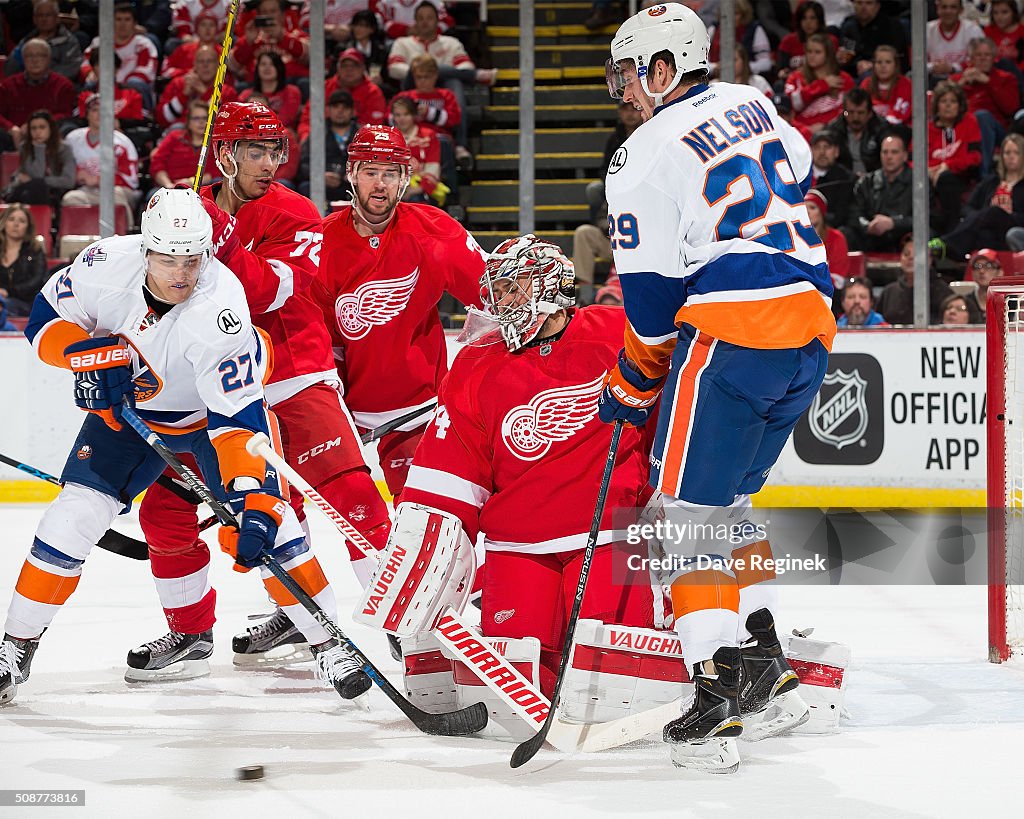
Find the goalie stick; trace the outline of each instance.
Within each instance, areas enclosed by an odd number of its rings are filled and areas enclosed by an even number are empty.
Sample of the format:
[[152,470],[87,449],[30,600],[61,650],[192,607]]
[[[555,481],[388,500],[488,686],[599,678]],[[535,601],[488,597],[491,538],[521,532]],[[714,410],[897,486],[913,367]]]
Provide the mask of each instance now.
[[360,438],[362,444],[366,445],[379,439],[407,423],[436,408],[436,400],[422,407],[415,409],[381,425],[368,432],[363,434]]
[[517,768],[529,761],[538,751],[547,737],[555,718],[560,690],[564,681],[586,585],[603,515],[623,425],[623,420],[617,419],[614,425],[590,531],[584,553],[572,609],[567,624],[557,677],[551,700],[551,707],[543,724],[537,734],[517,746],[510,760],[511,768]]
[[[417,728],[427,734],[447,736],[461,736],[475,733],[485,727],[488,716],[485,706],[478,704],[459,711],[443,714],[431,714],[420,709],[405,698],[380,672],[358,647],[326,614],[305,591],[271,555],[263,554],[260,560],[303,607],[317,620],[327,633],[345,645],[371,680],[395,703]],[[129,407],[122,407],[122,417],[160,456],[212,510],[221,524],[238,527],[238,520],[213,494],[200,477],[182,463],[157,434]]]
[[[437,626],[431,633],[450,650],[487,686],[497,693],[516,714],[530,725],[543,728],[551,704],[534,686],[497,652],[488,650],[479,639],[464,639],[470,632],[458,612],[450,607],[441,616]],[[605,723],[581,724],[564,722],[556,716],[544,738],[557,749],[566,753],[574,751],[594,752],[608,749],[637,740],[662,728],[665,722],[678,715],[680,703],[676,701],[667,705]],[[250,439],[247,448],[250,453],[262,457],[311,501],[332,521],[342,534],[367,556],[375,556],[376,552],[370,543],[276,452],[265,435],[259,434]]]

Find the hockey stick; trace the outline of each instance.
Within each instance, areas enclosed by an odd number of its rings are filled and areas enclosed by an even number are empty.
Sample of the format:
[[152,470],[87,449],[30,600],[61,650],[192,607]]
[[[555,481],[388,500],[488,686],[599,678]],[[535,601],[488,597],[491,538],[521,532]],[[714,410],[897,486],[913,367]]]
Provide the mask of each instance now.
[[[497,652],[492,650],[467,627],[458,612],[449,607],[439,617],[438,625],[430,632],[454,654],[489,688],[497,693],[516,715],[535,728],[542,728],[551,709],[546,697]],[[677,700],[665,711],[665,706],[600,724],[579,724],[563,722],[556,716],[553,724],[548,723],[545,739],[562,752],[578,751],[591,752],[607,749],[640,739],[657,730],[679,712],[679,704]],[[378,554],[364,537],[289,465],[286,460],[271,447],[269,438],[259,433],[249,441],[247,448],[251,454],[262,457],[319,509],[365,556],[374,557]]]
[[[260,560],[299,603],[313,616],[326,632],[346,646],[367,675],[423,733],[447,736],[461,736],[475,733],[485,727],[488,716],[486,707],[480,704],[448,714],[431,714],[420,709],[406,699],[379,671],[358,647],[326,614],[305,591],[271,555],[263,554]],[[154,431],[129,407],[122,407],[122,417],[161,457],[212,510],[222,525],[237,526],[238,520],[214,495],[198,476],[181,462]]]
[[432,410],[436,407],[436,400],[422,407],[415,409],[381,425],[368,432],[363,434],[360,439],[362,444],[365,445],[373,442],[420,416]]
[[[442,614],[432,634],[443,645],[486,686],[499,695],[506,705],[527,724],[535,728],[541,727],[551,709],[549,701],[510,663],[484,639],[470,629],[455,610],[449,607]],[[680,713],[681,699],[603,723],[572,723],[564,721],[556,714],[545,740],[560,751],[592,753],[617,747],[643,738],[662,729],[665,724]]]
[[200,188],[214,122],[220,105],[223,84],[227,69],[227,59],[233,43],[233,30],[235,19],[239,9],[240,0],[232,0],[226,20],[226,25],[218,67],[209,103],[208,115],[196,173],[191,188],[198,193]]
[[552,706],[542,727],[535,736],[518,745],[511,757],[510,764],[512,768],[517,768],[529,761],[542,746],[555,718],[560,690],[564,681],[569,658],[572,651],[575,630],[578,621],[587,581],[605,507],[614,465],[624,421],[617,419],[614,426],[589,535],[585,549],[573,604],[568,621],[555,684],[551,700]]
[[[109,529],[96,544],[101,548],[112,553],[136,560],[149,560],[148,548],[146,543],[113,530]],[[60,480],[56,477],[24,463],[0,454],[0,462],[47,482],[62,487]]]
[[246,448],[250,454],[261,457],[277,470],[279,474],[315,505],[335,526],[342,535],[347,540],[363,553],[364,557],[371,557],[377,560],[378,552],[360,531],[343,516],[304,479],[272,446],[269,438],[264,433],[257,433],[250,438]]

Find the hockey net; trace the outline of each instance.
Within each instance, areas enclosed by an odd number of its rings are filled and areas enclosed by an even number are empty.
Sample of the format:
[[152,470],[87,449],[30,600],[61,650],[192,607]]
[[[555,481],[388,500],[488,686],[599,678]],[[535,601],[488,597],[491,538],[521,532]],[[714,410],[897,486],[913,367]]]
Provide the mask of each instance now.
[[993,663],[1024,656],[1024,527],[1024,276],[1000,280],[989,289],[987,308],[987,421],[988,433],[987,502],[989,514],[989,658]]

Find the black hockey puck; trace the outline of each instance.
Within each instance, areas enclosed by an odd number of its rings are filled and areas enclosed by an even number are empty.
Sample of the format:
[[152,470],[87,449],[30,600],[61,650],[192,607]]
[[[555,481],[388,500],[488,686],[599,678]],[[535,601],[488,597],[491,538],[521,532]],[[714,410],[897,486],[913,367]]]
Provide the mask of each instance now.
[[259,765],[249,765],[236,769],[236,778],[240,781],[250,781],[263,779],[265,774],[263,766]]

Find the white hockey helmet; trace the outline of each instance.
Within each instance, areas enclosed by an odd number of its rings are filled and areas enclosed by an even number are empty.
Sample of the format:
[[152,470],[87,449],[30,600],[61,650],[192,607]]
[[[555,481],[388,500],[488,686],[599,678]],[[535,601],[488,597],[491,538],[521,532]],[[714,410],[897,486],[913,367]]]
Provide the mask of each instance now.
[[170,255],[186,256],[209,255],[213,247],[212,222],[197,193],[190,189],[164,189],[156,192],[150,200],[141,217],[141,231],[143,239],[143,250]]
[[[675,89],[684,74],[709,69],[708,58],[710,43],[707,30],[697,14],[689,8],[679,3],[664,3],[641,11],[624,22],[617,31],[611,43],[611,56],[606,64],[606,78],[611,96],[621,100],[627,80],[622,71],[627,68],[634,70],[645,93],[654,98],[656,108],[661,105],[665,96]],[[654,55],[667,50],[673,55],[675,63],[675,75],[669,86],[657,95],[648,88],[648,75]]]
[[481,346],[502,340],[511,352],[517,350],[535,338],[548,317],[575,304],[575,278],[573,265],[558,246],[540,239],[532,233],[503,241],[489,256],[481,280],[480,294],[485,310],[470,309],[460,341],[475,346]]

